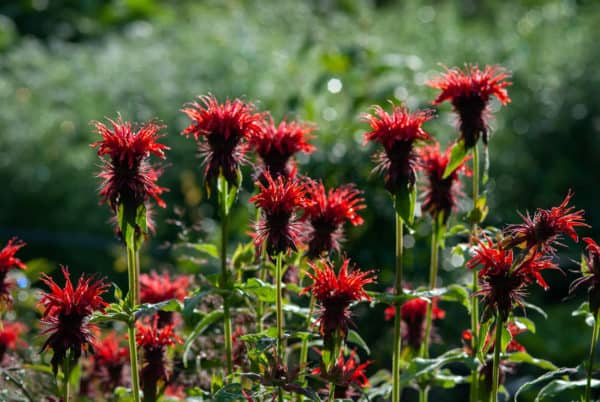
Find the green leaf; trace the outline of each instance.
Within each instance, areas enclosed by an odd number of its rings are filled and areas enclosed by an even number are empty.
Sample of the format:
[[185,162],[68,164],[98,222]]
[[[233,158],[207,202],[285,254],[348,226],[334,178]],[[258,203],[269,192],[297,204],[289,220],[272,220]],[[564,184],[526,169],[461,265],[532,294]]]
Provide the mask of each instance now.
[[173,312],[177,312],[181,311],[181,303],[176,299],[172,299],[153,304],[145,303],[137,307],[135,314],[136,320],[142,317],[152,315],[159,311]]
[[367,344],[361,336],[354,330],[350,330],[348,333],[347,340],[345,341],[355,344],[363,350],[369,355],[370,355],[370,350]]
[[397,214],[407,226],[412,226],[414,219],[414,214],[416,203],[416,187],[414,184],[411,188],[406,191],[399,192],[394,195],[394,207]]
[[548,318],[548,317],[545,311],[540,307],[536,305],[529,303],[523,303],[523,305],[524,307],[532,310],[535,311],[541,315],[546,319]]
[[415,358],[411,360],[409,366],[401,375],[401,382],[403,386],[409,385],[413,380],[418,379],[423,376],[431,374],[445,365],[456,362],[462,362],[470,368],[477,367],[477,363],[474,359],[461,349],[453,349],[436,358],[432,359]]
[[240,289],[257,297],[263,302],[272,303],[276,302],[276,289],[274,285],[265,282],[257,278],[250,278],[247,282],[239,286]]
[[118,207],[118,211],[117,215],[122,237],[128,247],[133,248],[136,252],[140,249],[147,231],[147,223],[146,219],[147,215],[146,206],[142,203],[135,209],[131,206],[121,202]]
[[487,201],[485,195],[479,198],[474,206],[473,210],[471,210],[467,216],[467,220],[472,224],[478,224],[484,221],[487,216],[489,212],[489,208],[487,205]]
[[212,293],[216,293],[216,289],[211,289],[207,290],[198,290],[188,297],[184,298],[183,305],[183,309],[182,314],[186,322],[191,323],[194,312],[194,310],[198,303],[206,296]]
[[238,383],[226,384],[223,388],[222,388],[217,391],[214,396],[214,401],[217,402],[240,401],[247,400],[242,392],[243,388],[241,384]]
[[[586,387],[587,379],[575,381],[555,380],[551,382],[541,389],[536,398],[534,402],[541,402],[545,398],[552,398],[549,400],[553,401],[557,400],[556,396],[561,393],[565,391],[580,388]],[[592,379],[591,384],[591,388],[596,388],[600,387],[600,380]]]
[[238,244],[235,250],[231,259],[232,264],[235,270],[240,270],[243,266],[253,264],[255,256],[255,252],[254,243],[250,242],[246,244]]
[[464,140],[460,140],[453,144],[451,149],[450,160],[444,172],[443,177],[444,179],[451,175],[464,161],[464,160],[467,155],[467,150],[464,145]]
[[519,327],[526,328],[527,330],[533,334],[535,334],[536,330],[536,327],[534,322],[528,318],[518,316],[513,318],[513,320]]
[[196,250],[197,250],[210,256],[216,258],[220,258],[219,251],[216,245],[212,244],[205,243],[202,243],[198,244],[191,244],[190,246]]
[[530,355],[526,352],[516,352],[512,353],[508,356],[508,360],[512,362],[522,363],[526,363],[548,370],[558,370],[558,367],[551,362],[546,360],[535,358]]
[[[501,353],[505,351],[508,345],[512,340],[512,334],[505,325],[502,325],[501,330],[502,330],[501,335]],[[496,330],[498,330],[498,326],[496,326]]]
[[238,177],[238,186],[230,186],[225,177],[221,173],[219,176],[217,182],[218,197],[219,207],[221,208],[221,212],[222,216],[228,216],[231,208],[236,198],[239,185],[241,184],[241,172],[239,169],[237,173]]
[[184,344],[184,348],[183,355],[182,359],[185,367],[187,367],[188,359],[188,355],[192,345],[196,338],[202,334],[209,326],[223,318],[224,312],[220,309],[211,312],[202,318],[198,323],[194,329],[186,339]]
[[468,290],[464,287],[459,285],[454,284],[450,285],[446,288],[446,292],[441,296],[442,300],[447,301],[457,302],[467,309],[470,314],[471,308],[470,298]]
[[560,369],[553,371],[548,372],[538,377],[531,381],[529,381],[521,385],[515,394],[514,401],[517,402],[520,395],[525,389],[531,386],[550,380],[559,376],[564,376],[570,374],[577,374],[577,368],[560,368]]

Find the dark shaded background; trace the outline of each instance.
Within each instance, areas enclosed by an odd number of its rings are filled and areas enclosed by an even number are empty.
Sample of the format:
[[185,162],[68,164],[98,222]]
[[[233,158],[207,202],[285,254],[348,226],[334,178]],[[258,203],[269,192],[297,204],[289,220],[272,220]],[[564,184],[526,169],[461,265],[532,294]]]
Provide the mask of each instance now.
[[[158,213],[158,232],[145,253],[143,266],[181,265],[181,269],[200,269],[179,262],[162,244],[176,240],[177,227],[162,222],[175,216],[174,207],[181,207],[188,224],[202,219],[201,237],[212,239],[218,222],[211,202],[207,202],[193,142],[179,136],[187,120],[177,109],[197,95],[211,92],[220,98],[243,96],[272,112],[275,118],[294,117],[318,123],[317,150],[310,158],[300,158],[301,170],[332,185],[352,181],[365,191],[369,208],[364,211],[365,225],[349,231],[345,250],[362,266],[380,269],[380,283],[391,284],[393,249],[392,210],[379,178],[370,176],[372,150],[361,145],[365,127],[357,117],[371,106],[391,100],[406,103],[410,108],[427,107],[436,92],[422,84],[442,70],[438,63],[451,66],[467,62],[502,65],[513,72],[512,103],[502,110],[494,103],[490,180],[487,188],[491,213],[486,223],[499,226],[519,220],[516,212],[559,204],[569,188],[575,190],[574,204],[584,209],[592,228],[583,234],[599,237],[600,217],[597,207],[600,173],[600,48],[599,43],[600,3],[592,1],[411,1],[226,1],[90,0],[7,0],[0,3],[0,238],[17,235],[27,241],[26,256],[69,265],[75,271],[102,272],[124,284],[125,263],[109,224],[109,209],[97,205],[98,159],[89,144],[95,140],[89,121],[121,113],[125,119],[141,121],[157,117],[169,127],[165,142],[172,148],[161,184],[172,189],[165,198],[170,207]],[[533,296],[549,313],[548,321],[536,315],[538,334],[520,336],[531,353],[563,365],[576,366],[585,356],[590,330],[570,313],[585,297],[564,300],[572,274],[550,273],[552,289],[546,293],[535,291]],[[408,278],[416,285],[426,282],[429,226],[425,221],[407,241]],[[382,331],[382,307],[358,321],[380,367],[389,365],[391,331]],[[449,305],[448,318],[439,327],[446,344],[459,346],[461,331],[469,325],[465,312]],[[456,136],[449,107],[445,104],[428,130],[444,143]],[[467,281],[463,267],[447,251],[443,257],[443,282]],[[239,240],[243,240],[253,211],[243,203],[251,189],[249,181],[237,207],[236,224]],[[565,271],[573,268],[582,247],[569,241],[560,258]],[[538,372],[524,368],[508,383],[509,389]],[[443,393],[448,400],[457,400],[460,391]],[[341,81],[342,89],[336,93],[333,79]]]

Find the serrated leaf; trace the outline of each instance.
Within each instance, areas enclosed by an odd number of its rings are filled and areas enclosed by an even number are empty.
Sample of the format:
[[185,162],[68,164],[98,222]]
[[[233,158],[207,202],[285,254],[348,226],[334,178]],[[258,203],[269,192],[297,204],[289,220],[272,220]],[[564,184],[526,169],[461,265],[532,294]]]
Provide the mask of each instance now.
[[452,146],[450,154],[450,160],[444,171],[443,178],[444,179],[451,175],[459,166],[463,163],[468,151],[465,147],[463,140],[460,140],[455,143]]
[[414,216],[417,196],[416,191],[416,187],[414,184],[411,188],[406,191],[402,191],[394,195],[394,208],[397,214],[407,226],[412,226],[414,220]]
[[347,338],[347,342],[353,343],[359,347],[367,353],[367,355],[370,355],[370,350],[367,344],[364,340],[356,331],[352,330],[349,330]]
[[239,286],[240,289],[257,297],[263,302],[272,303],[276,302],[276,289],[274,285],[265,282],[257,278],[250,278],[247,282]]
[[530,364],[547,370],[558,370],[558,367],[551,362],[546,360],[535,358],[530,355],[526,352],[517,352],[509,354],[507,360],[514,362]]
[[198,323],[194,329],[186,339],[184,344],[184,348],[183,355],[182,359],[185,367],[187,367],[188,359],[188,355],[192,345],[196,338],[202,334],[209,326],[223,318],[224,312],[220,309],[211,312],[202,318]]
[[564,376],[568,374],[577,374],[577,368],[560,368],[560,369],[546,373],[538,377],[531,381],[526,382],[520,386],[518,390],[515,393],[514,401],[517,402],[519,396],[523,390],[529,387],[552,379],[559,376]]

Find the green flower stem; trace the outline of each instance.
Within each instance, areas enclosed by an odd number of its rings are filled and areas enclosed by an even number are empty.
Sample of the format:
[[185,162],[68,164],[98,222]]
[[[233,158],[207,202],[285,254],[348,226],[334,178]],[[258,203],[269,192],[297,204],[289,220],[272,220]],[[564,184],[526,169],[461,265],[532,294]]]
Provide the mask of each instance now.
[[[477,271],[473,268],[472,279],[471,310],[471,325],[472,337],[471,346],[475,355],[477,355],[479,348],[479,309],[478,300],[476,294],[478,290],[478,278]],[[472,178],[473,182],[473,194],[472,194],[474,209],[479,201],[479,153],[477,143],[473,148],[473,155],[472,168],[473,174]],[[477,402],[479,393],[478,368],[474,367],[471,375],[470,402]],[[474,223],[472,229],[472,237],[476,236],[478,229],[477,223]]]
[[[437,284],[437,277],[439,261],[439,253],[438,230],[439,224],[438,219],[436,216],[433,221],[431,244],[430,272],[429,285],[429,289],[432,290],[436,288]],[[426,316],[425,336],[421,349],[420,357],[429,358],[429,352],[430,336],[432,324],[432,318],[433,304],[431,301],[428,305]]]
[[[306,379],[305,370],[303,369],[306,365],[308,357],[308,337],[305,337],[302,341],[299,364],[300,370],[299,382],[302,386],[306,386]],[[306,329],[310,331],[311,319],[316,301],[314,295],[311,295],[309,306],[309,311],[306,322]],[[300,394],[297,399],[298,402],[304,401],[304,396]]]
[[[392,402],[400,402],[401,393],[400,374],[402,341],[401,336],[401,312],[400,303],[397,303],[395,307],[394,332],[393,354],[392,371]],[[400,296],[403,292],[402,285],[402,264],[403,242],[403,222],[400,216],[396,214],[396,235],[395,258],[395,267],[396,271],[395,284],[395,294]]]
[[283,253],[278,253],[276,257],[276,273],[275,277],[276,285],[276,310],[277,332],[277,353],[280,360],[283,364],[284,358],[284,352],[283,309],[282,286],[282,275]]
[[594,324],[592,338],[590,348],[587,378],[585,393],[585,402],[591,402],[591,384],[593,371],[593,367],[595,352],[597,346],[598,338],[600,330],[600,309],[598,309],[595,314],[594,319]]
[[[219,191],[223,194],[219,199],[224,205],[220,205],[222,221],[221,234],[221,247],[220,251],[221,271],[221,276],[220,285],[221,289],[227,289],[229,284],[227,264],[228,225],[229,215],[228,206],[229,186],[227,180],[221,180],[222,185]],[[229,295],[225,294],[223,303],[224,313],[224,332],[226,355],[226,369],[227,375],[231,375],[233,371],[232,338],[232,332],[230,308],[230,299]]]
[[423,388],[420,388],[419,391],[419,402],[427,402],[428,398],[428,388],[427,386]]
[[[338,360],[338,356],[339,356],[342,349],[342,344],[343,340],[339,334],[340,333],[335,333],[333,340],[333,346],[331,351],[330,360],[327,369],[328,374],[333,372]],[[329,385],[329,389],[328,402],[333,402],[335,399],[335,388],[336,386],[334,381],[330,381]]]
[[71,388],[70,390],[71,364],[71,352],[72,351],[68,350],[66,355],[63,360],[63,397],[65,402],[70,402],[70,394]]
[[497,402],[499,383],[499,372],[500,356],[502,344],[501,340],[504,323],[500,318],[500,315],[497,311],[496,316],[496,328],[494,349],[493,364],[492,384],[492,388],[490,398],[490,402]]
[[[131,377],[133,392],[133,398],[134,402],[140,402],[139,393],[140,388],[139,383],[138,358],[137,350],[136,337],[135,318],[131,317],[128,326],[130,361],[131,371]],[[133,246],[128,244],[127,247],[127,256],[130,294],[132,306],[132,308],[139,304],[139,291],[137,290],[139,287],[139,276],[137,275],[139,267],[139,253],[135,250]]]

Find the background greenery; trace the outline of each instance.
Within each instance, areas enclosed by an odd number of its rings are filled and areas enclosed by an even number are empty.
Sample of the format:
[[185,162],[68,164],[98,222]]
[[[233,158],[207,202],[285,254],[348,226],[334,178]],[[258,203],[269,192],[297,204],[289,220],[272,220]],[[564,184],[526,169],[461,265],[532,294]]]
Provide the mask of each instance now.
[[[405,102],[410,108],[427,107],[436,92],[422,84],[442,70],[439,64],[450,66],[466,63],[500,64],[513,72],[512,103],[501,110],[495,105],[488,198],[492,211],[487,222],[499,226],[519,220],[517,212],[559,204],[569,188],[575,190],[575,204],[584,209],[592,228],[584,234],[599,237],[600,215],[598,208],[600,172],[600,48],[597,43],[600,20],[600,3],[592,1],[524,1],[520,2],[432,1],[253,1],[65,0],[7,0],[0,7],[0,238],[17,235],[28,242],[24,255],[70,265],[74,271],[101,272],[123,282],[124,262],[108,221],[110,215],[106,206],[98,206],[98,159],[89,144],[96,140],[89,121],[121,113],[125,119],[141,121],[156,117],[168,125],[169,165],[160,183],[172,189],[165,197],[170,207],[158,213],[159,231],[145,253],[145,268],[177,263],[184,269],[195,268],[178,261],[165,243],[175,241],[178,226],[163,223],[181,209],[186,224],[200,221],[202,239],[214,237],[218,222],[201,184],[202,177],[193,142],[178,135],[188,120],[177,110],[197,95],[210,92],[221,98],[243,96],[279,118],[294,117],[318,123],[317,150],[310,158],[301,158],[301,170],[332,185],[353,181],[364,190],[369,208],[364,211],[365,226],[349,230],[346,252],[362,266],[379,269],[381,284],[391,284],[393,236],[391,205],[379,178],[370,175],[372,150],[361,144],[365,127],[358,117],[372,105]],[[585,356],[590,330],[570,313],[584,298],[564,299],[581,247],[568,241],[569,250],[560,252],[565,274],[550,273],[552,290],[534,295],[550,314],[548,320],[535,316],[539,333],[520,337],[532,354],[565,365],[577,365]],[[391,330],[382,332],[383,312],[379,310],[356,321],[373,349],[374,369],[389,366]],[[408,240],[408,276],[415,286],[425,282],[428,268],[428,225],[425,221]],[[439,330],[446,344],[460,346],[460,332],[468,326],[466,313],[452,308]],[[456,135],[449,107],[444,105],[429,130],[445,144]],[[444,253],[442,282],[466,280],[459,261]],[[250,193],[243,191],[235,221],[241,241],[254,213],[244,202]],[[523,368],[508,380],[510,390],[537,372]],[[436,399],[460,400],[461,388],[453,392],[433,393]],[[334,93],[328,85],[333,78],[342,81],[342,91]]]

